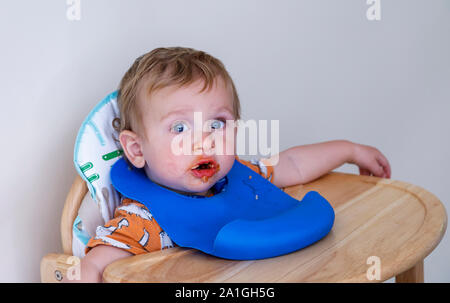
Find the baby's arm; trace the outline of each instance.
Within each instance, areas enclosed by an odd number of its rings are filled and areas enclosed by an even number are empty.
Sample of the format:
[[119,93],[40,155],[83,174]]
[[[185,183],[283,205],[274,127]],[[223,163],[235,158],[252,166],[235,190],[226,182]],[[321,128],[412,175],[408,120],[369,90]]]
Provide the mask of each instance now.
[[133,254],[123,249],[111,246],[100,245],[93,248],[87,253],[85,257],[81,259],[80,270],[81,280],[69,280],[64,277],[63,282],[102,282],[102,278],[103,272],[107,265],[113,262],[122,258],[132,256]]
[[[358,166],[361,174],[366,175],[372,174],[376,176],[390,178],[391,172],[389,164],[384,155],[375,148],[369,146],[358,144],[345,140],[334,140],[320,143],[293,147],[280,153],[278,163],[274,165],[274,184],[279,187],[284,187],[299,184],[304,184],[314,180],[340,166],[345,163],[352,163]],[[270,165],[271,159],[267,159],[267,164]]]

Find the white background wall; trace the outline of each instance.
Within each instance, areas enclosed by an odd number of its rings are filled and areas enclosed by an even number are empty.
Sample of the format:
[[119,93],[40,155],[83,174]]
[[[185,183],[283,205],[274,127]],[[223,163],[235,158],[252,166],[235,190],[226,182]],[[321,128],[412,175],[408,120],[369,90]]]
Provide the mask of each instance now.
[[[61,252],[59,226],[64,200],[76,173],[72,163],[73,146],[79,126],[92,107],[117,86],[122,75],[137,56],[159,46],[184,46],[205,50],[223,61],[234,80],[241,98],[244,119],[280,119],[281,149],[333,139],[346,139],[378,147],[388,158],[392,166],[393,178],[419,185],[432,192],[450,209],[450,189],[449,185],[450,155],[450,1],[381,0],[381,21],[368,21],[366,0],[340,1],[274,1],[228,1],[192,0],[188,1],[100,0],[81,0],[81,21],[69,21],[66,17],[67,1],[6,0],[0,2],[0,84],[2,136],[0,154],[3,161],[0,181],[2,217],[0,227],[3,232],[0,265],[0,282],[39,282],[39,261],[47,252]],[[425,280],[431,282],[450,282],[450,242],[446,235],[440,245],[425,261]],[[356,167],[346,164],[337,170],[357,173]]]

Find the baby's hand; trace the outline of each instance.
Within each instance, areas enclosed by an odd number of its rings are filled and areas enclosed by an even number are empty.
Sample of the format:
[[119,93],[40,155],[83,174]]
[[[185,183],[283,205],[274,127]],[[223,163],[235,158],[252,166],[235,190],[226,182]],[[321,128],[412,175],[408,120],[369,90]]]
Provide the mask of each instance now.
[[391,178],[391,170],[390,165],[388,161],[384,155],[377,149],[373,147],[365,145],[354,143],[353,157],[351,163],[356,164],[359,168],[360,175],[373,175],[377,177],[387,178]]

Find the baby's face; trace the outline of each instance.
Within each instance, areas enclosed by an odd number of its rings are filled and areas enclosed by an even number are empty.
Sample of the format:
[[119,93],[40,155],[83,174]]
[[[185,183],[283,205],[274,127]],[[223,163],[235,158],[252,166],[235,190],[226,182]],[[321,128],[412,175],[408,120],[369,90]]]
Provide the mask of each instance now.
[[[135,162],[128,157],[133,164],[138,167],[144,167],[147,175],[151,180],[159,184],[183,193],[190,193],[205,194],[209,188],[228,173],[234,162],[234,148],[236,129],[226,131],[227,127],[226,121],[235,119],[233,112],[233,97],[231,87],[226,87],[222,78],[218,78],[211,90],[198,93],[203,86],[203,81],[198,81],[188,86],[180,88],[170,87],[162,89],[153,94],[150,100],[141,92],[139,99],[146,137],[140,137],[136,140],[139,146],[138,155]],[[194,113],[201,114],[201,128],[195,128],[200,130],[194,138]],[[188,149],[183,150],[183,142],[179,140],[184,135],[190,138]],[[219,151],[216,147],[224,147]]]

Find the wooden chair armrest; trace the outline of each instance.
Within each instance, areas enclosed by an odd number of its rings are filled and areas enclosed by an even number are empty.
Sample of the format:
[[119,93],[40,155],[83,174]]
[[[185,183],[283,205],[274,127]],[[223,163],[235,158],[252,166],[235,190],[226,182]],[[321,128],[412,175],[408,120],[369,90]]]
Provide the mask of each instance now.
[[88,191],[88,189],[85,181],[77,174],[72,185],[70,190],[66,198],[61,219],[61,227],[60,225],[63,250],[64,254],[72,254],[72,231],[73,223],[78,214],[79,209],[84,197]]

